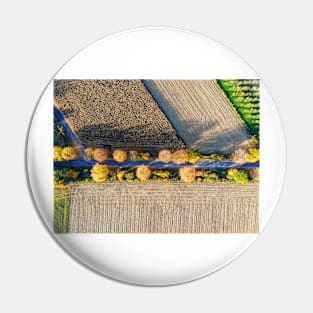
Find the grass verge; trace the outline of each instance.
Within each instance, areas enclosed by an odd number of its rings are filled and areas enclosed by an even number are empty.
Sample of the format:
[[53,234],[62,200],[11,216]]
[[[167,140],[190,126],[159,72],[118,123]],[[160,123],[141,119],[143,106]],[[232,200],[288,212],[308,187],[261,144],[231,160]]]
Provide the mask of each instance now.
[[55,233],[67,233],[68,231],[68,220],[69,216],[70,198],[70,188],[68,187],[55,187],[54,190],[54,223],[53,227]]

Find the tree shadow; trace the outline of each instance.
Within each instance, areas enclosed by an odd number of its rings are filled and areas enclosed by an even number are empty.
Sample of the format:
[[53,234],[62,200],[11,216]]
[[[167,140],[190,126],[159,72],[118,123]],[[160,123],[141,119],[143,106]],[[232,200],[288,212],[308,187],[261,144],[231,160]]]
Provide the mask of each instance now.
[[185,144],[181,139],[177,137],[175,132],[170,132],[160,128],[159,129],[153,128],[149,125],[142,125],[117,127],[117,125],[109,122],[107,123],[103,123],[86,126],[76,131],[76,134],[84,146],[108,146],[112,148],[123,148],[127,150],[145,150],[156,153],[162,149],[168,149],[173,150],[181,148],[185,148]]
[[[208,127],[214,128],[215,123],[204,123],[202,124],[197,121],[186,121],[186,132],[181,135],[185,142],[181,141],[171,132],[167,132],[160,129],[152,129],[147,125],[141,125],[118,128],[113,123],[105,123],[92,125],[79,129],[76,134],[84,146],[108,146],[113,149],[118,148],[123,148],[127,150],[146,150],[155,154],[162,149],[166,149],[175,150],[181,148],[194,148],[205,154],[216,153],[221,153],[228,154],[241,147],[248,140],[243,134],[242,129],[234,129],[212,136],[203,136],[203,133],[207,133]],[[194,130],[191,134],[187,131],[190,127]]]

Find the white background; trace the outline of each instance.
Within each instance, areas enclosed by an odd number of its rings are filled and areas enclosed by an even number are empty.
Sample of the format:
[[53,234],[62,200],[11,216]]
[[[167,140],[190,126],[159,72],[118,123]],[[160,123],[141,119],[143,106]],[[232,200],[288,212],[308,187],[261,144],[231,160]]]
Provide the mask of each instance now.
[[[312,152],[312,97],[310,93],[312,82],[312,38],[310,30],[313,26],[309,1],[228,1],[191,1],[188,6],[182,1],[105,1],[98,2],[58,1],[10,1],[0,7],[1,57],[1,168],[1,213],[0,223],[1,256],[0,279],[1,295],[0,310],[6,312],[39,311],[54,312],[58,311],[93,312],[101,311],[118,312],[208,312],[262,312],[266,311],[308,312],[313,310],[311,298],[312,264],[312,232],[313,210],[310,195],[312,191],[312,169],[300,165],[301,160],[308,160]],[[251,248],[232,264],[213,275],[197,281],[179,286],[158,288],[136,287],[115,282],[94,274],[72,260],[50,237],[40,222],[29,195],[24,170],[24,156],[26,133],[32,112],[40,94],[50,78],[67,59],[90,42],[117,31],[137,26],[150,25],[172,26],[202,33],[218,40],[238,53],[252,65],[270,89],[277,104],[285,127],[287,148],[287,164],[286,181],[278,207],[265,231]]]

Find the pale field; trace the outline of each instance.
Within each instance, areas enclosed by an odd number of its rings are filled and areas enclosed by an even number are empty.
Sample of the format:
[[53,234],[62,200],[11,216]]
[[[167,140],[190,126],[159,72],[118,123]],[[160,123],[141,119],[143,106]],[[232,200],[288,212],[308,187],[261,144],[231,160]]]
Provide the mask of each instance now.
[[239,184],[225,182],[213,183],[185,183],[179,182],[119,183],[106,182],[102,183],[71,185],[71,202],[69,216],[69,232],[78,233],[258,233],[259,221],[258,217],[259,207],[258,195],[259,191],[259,185],[255,183]]
[[162,110],[171,122],[178,134],[184,141],[188,147],[194,148],[205,154],[218,152],[228,154],[239,148],[249,145],[248,140],[250,136],[239,117],[232,107],[230,102],[214,80],[145,80],[145,85],[156,100]]

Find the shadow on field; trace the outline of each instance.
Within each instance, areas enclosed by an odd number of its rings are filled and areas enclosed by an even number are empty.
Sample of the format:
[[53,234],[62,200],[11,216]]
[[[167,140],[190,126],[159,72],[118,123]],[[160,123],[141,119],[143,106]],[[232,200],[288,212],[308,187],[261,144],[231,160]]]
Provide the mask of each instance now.
[[152,80],[142,80],[144,85],[169,121],[175,129],[177,133],[183,140],[188,148],[193,148],[199,150],[202,154],[219,153],[223,153],[225,154],[230,153],[237,149],[243,142],[247,140],[247,134],[242,127],[231,128],[221,132],[221,122],[217,120],[207,120],[202,116],[200,111],[197,120],[193,119],[185,119],[165,98],[155,85]]
[[[77,133],[77,135],[84,146],[97,146],[95,145],[110,146],[113,148],[120,148],[140,150],[147,150],[152,152],[156,152],[166,148],[172,150],[180,148],[194,148],[205,154],[216,153],[229,153],[239,148],[247,138],[243,134],[241,129],[232,129],[221,134],[212,134],[212,130],[216,127],[216,123],[211,123],[189,120],[184,122],[181,133],[182,140],[173,133],[162,131],[162,129],[151,129],[150,125],[140,125],[133,127],[126,127],[117,129],[115,125],[111,123],[103,124],[98,124],[82,128]],[[176,145],[172,139],[176,137]]]
[[149,124],[133,126],[126,126],[122,128],[120,126],[118,129],[114,123],[98,124],[85,127],[77,131],[77,136],[85,147],[98,145],[105,146],[110,146],[113,148],[120,148],[140,150],[147,150],[152,152],[156,152],[166,148],[172,150],[185,147],[185,143],[179,138],[175,132],[166,132],[161,127],[157,128],[153,127],[153,129]]

